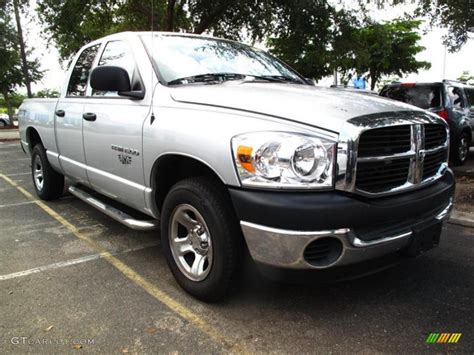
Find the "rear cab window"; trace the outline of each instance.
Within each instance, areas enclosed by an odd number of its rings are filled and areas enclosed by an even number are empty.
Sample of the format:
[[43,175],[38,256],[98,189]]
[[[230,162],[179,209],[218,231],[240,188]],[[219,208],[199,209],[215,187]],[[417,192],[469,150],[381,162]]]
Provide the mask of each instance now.
[[442,107],[442,98],[441,85],[431,84],[410,84],[402,85],[404,84],[396,86],[390,86],[386,88],[381,92],[381,96],[387,97],[399,101],[419,107],[423,109],[434,109]]

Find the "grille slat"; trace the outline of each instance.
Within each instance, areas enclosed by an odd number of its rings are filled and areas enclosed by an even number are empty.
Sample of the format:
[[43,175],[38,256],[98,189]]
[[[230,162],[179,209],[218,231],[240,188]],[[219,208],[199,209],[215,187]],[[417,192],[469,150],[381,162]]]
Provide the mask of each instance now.
[[[443,125],[435,124],[427,124],[422,127],[424,130],[424,140],[421,145],[421,150],[429,150],[437,148],[445,148],[433,153],[427,153],[422,164],[422,156],[412,156],[392,158],[391,155],[412,151],[412,133],[415,137],[416,130],[412,131],[411,125],[406,125],[378,128],[366,131],[359,136],[357,158],[368,158],[387,157],[380,160],[365,159],[357,161],[355,186],[357,190],[377,194],[389,191],[394,188],[402,186],[408,182],[412,185],[419,183],[437,174],[442,165],[446,161],[447,149],[445,145],[447,138],[447,130]],[[413,128],[422,132],[421,128]],[[416,172],[412,171],[414,165]]]

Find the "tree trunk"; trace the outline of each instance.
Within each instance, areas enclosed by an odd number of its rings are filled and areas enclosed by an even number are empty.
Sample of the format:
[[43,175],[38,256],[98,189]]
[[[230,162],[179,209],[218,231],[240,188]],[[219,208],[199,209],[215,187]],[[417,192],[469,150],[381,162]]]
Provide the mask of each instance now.
[[17,27],[18,43],[19,41],[21,59],[22,61],[22,70],[24,78],[27,92],[28,99],[33,97],[31,90],[31,82],[28,71],[28,66],[26,54],[25,43],[23,37],[22,27],[21,25],[18,0],[13,0],[13,3]]
[[10,98],[9,93],[8,91],[3,91],[2,93],[4,97],[5,102],[7,107],[8,113],[10,120],[10,126],[12,127],[14,126],[13,121],[13,117],[14,113]]
[[175,17],[174,11],[176,0],[168,0],[167,9],[166,26],[166,30],[172,32],[174,31],[174,15]]
[[370,74],[369,74],[371,82],[370,81],[370,86],[371,90],[374,90],[376,83],[378,79],[378,77],[376,73],[377,72],[375,72],[371,70],[370,69]]

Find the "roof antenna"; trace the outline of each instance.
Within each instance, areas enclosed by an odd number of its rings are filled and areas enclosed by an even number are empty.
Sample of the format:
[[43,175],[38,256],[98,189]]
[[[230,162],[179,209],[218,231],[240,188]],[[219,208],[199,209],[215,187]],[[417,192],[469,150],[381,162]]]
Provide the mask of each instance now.
[[151,104],[151,114],[150,125],[154,123],[155,118],[154,111],[154,102],[153,104],[154,96],[154,72],[153,68],[154,52],[154,0],[151,0],[151,62],[152,67],[151,74],[151,85],[152,89]]

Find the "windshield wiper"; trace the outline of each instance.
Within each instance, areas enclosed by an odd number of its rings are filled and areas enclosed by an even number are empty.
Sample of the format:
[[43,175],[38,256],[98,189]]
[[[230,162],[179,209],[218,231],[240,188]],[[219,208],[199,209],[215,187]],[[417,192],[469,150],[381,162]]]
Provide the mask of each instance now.
[[237,80],[242,79],[247,76],[243,74],[231,73],[208,73],[206,74],[202,74],[191,76],[180,78],[178,78],[168,82],[168,85],[176,85],[194,83],[212,83],[221,82],[229,80]]
[[287,83],[289,82],[294,83],[303,84],[303,81],[294,78],[281,75],[262,75],[260,76],[256,75],[249,74],[245,76],[249,76],[259,80],[263,80],[275,82],[283,82]]
[[205,74],[202,74],[180,78],[175,79],[168,82],[168,85],[180,85],[194,83],[218,83],[230,80],[242,80],[248,77],[258,80],[273,82],[286,83],[290,82],[293,83],[303,84],[303,82],[295,78],[279,75],[257,75],[251,74],[229,73],[209,73]]

